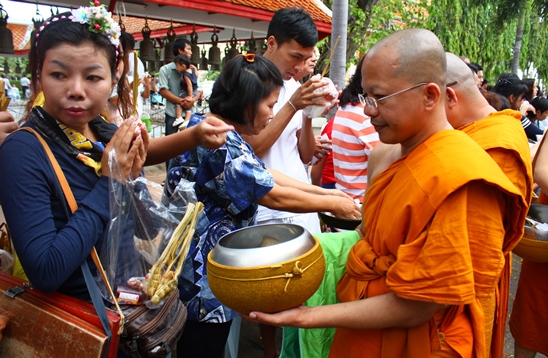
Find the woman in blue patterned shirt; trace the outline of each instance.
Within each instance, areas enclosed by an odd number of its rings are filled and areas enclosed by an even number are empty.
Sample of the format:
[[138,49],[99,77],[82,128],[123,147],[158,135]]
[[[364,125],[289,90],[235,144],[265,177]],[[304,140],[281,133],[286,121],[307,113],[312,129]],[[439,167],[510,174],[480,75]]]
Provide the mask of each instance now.
[[345,194],[337,190],[326,189],[297,181],[273,170],[268,170],[241,135],[258,135],[273,118],[273,109],[283,83],[280,72],[269,59],[252,55],[241,55],[227,63],[214,85],[209,102],[210,113],[192,116],[189,127],[212,115],[221,119],[236,128],[228,133],[226,144],[218,149],[211,150],[201,146],[186,153],[181,159],[180,163],[169,171],[167,179],[168,192],[172,192],[182,178],[195,183],[194,187],[199,201],[204,203],[204,217],[198,226],[199,239],[193,241],[179,281],[180,298],[187,304],[188,318],[184,332],[178,346],[179,351],[190,357],[221,357],[232,321],[236,314],[218,301],[210,291],[205,264],[209,253],[221,237],[235,230],[255,224],[258,203],[273,209],[297,212],[309,212],[328,211],[339,217],[358,218],[362,215],[355,203]]

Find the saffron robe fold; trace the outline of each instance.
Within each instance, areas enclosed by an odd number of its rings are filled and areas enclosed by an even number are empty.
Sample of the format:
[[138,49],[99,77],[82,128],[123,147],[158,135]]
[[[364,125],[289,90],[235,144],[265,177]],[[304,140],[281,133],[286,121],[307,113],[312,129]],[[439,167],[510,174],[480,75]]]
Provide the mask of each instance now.
[[[511,110],[506,110],[498,112],[493,112],[486,118],[457,128],[468,135],[486,151],[520,192],[525,202],[530,205],[533,188],[532,168],[528,140],[521,124],[522,115],[519,111]],[[487,305],[495,306],[484,311],[493,311],[494,317],[486,316],[486,344],[491,357],[502,357],[504,352],[504,338],[506,326],[511,268],[511,251],[518,243],[521,237],[506,237],[503,248],[505,264],[497,289],[492,296],[481,302],[485,309]],[[524,214],[520,213],[520,217]]]
[[[524,259],[522,262],[520,275],[516,294],[509,324],[510,330],[516,344],[526,349],[548,355],[548,335],[546,332],[546,325],[548,322],[548,263],[542,263],[529,261]],[[538,199],[538,204],[548,205],[548,195],[542,190]],[[546,144],[543,137],[532,165],[534,166],[542,146]]]
[[527,205],[516,188],[484,150],[465,134],[459,131],[445,130],[433,135],[407,155],[394,162],[371,183],[364,200],[365,212],[363,217],[365,236],[353,248],[348,257],[347,272],[338,284],[337,295],[341,302],[357,300],[393,292],[401,298],[450,305],[447,309],[438,311],[427,324],[411,328],[393,328],[381,330],[363,330],[337,329],[331,351],[332,357],[421,357],[440,356],[445,353],[481,357],[485,357],[485,332],[483,310],[478,299],[488,296],[496,286],[504,264],[502,249],[503,240],[522,236],[524,217],[515,217],[515,207],[520,214]]

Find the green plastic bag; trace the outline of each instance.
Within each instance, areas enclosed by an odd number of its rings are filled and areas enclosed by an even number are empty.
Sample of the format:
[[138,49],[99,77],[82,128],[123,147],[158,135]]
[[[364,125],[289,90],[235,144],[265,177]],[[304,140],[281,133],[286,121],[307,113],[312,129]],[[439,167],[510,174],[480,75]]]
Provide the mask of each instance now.
[[[359,241],[360,237],[356,230],[342,232],[313,234],[319,240],[323,250],[326,264],[326,271],[322,282],[318,290],[303,305],[311,307],[338,303],[336,292],[336,285],[346,271],[346,262],[351,248]],[[283,333],[282,350],[279,358],[327,358],[329,354],[336,328],[326,328],[304,329],[288,327],[283,327]]]

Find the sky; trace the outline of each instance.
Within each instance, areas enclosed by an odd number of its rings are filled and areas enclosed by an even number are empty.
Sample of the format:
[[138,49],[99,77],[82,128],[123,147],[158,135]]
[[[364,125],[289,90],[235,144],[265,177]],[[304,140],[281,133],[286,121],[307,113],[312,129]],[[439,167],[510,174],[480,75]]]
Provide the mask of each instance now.
[[[25,23],[32,24],[32,19],[36,14],[36,4],[4,0],[0,0],[0,4],[2,5],[4,10],[8,13],[8,23]],[[42,18],[46,19],[51,16],[50,6],[44,5],[37,5]],[[64,8],[59,8],[60,12],[68,11],[70,9]],[[57,13],[56,9],[53,10]]]

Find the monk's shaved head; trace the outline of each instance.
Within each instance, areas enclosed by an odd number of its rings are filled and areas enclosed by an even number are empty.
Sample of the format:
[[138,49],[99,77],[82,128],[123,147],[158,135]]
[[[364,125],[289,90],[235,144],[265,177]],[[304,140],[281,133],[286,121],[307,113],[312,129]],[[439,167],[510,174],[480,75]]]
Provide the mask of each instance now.
[[477,86],[473,73],[466,63],[454,54],[446,52],[447,66],[447,84],[451,84],[446,90],[447,97],[445,102],[447,119],[454,128],[460,128],[466,124],[480,120],[486,117],[495,110],[484,97]]
[[472,89],[477,86],[475,79],[471,70],[465,62],[455,55],[449,52],[446,53],[447,65],[447,82],[448,84],[452,83],[456,81],[461,88]]
[[429,82],[433,82],[444,88],[446,77],[446,58],[443,46],[435,34],[428,30],[422,29],[407,29],[392,34],[376,43],[369,51],[366,56],[373,56],[391,54],[385,57],[392,68],[394,77],[408,79],[411,83]]
[[364,108],[364,114],[371,116],[371,122],[378,133],[381,141],[388,144],[401,144],[402,154],[410,153],[421,143],[438,131],[451,128],[446,118],[444,104],[446,96],[446,63],[445,52],[441,43],[433,32],[423,29],[409,29],[393,33],[375,44],[365,56],[362,68],[362,87],[366,96],[372,98],[369,105]]

